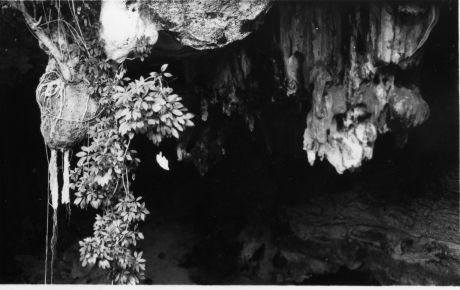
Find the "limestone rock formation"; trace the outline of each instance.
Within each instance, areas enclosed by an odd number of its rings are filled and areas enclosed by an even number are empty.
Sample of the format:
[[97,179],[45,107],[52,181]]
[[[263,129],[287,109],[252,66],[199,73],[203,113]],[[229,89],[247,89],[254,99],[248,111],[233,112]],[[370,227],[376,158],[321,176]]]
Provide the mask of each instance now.
[[102,25],[101,38],[106,42],[106,50],[108,57],[121,62],[133,51],[138,43],[144,40],[151,46],[157,42],[159,30],[166,30],[178,40],[180,44],[201,50],[221,47],[245,37],[257,26],[257,18],[270,7],[270,0],[264,0],[246,1],[242,0],[232,1],[220,1],[216,0],[208,1],[195,0],[179,1],[132,1],[116,0],[114,1],[106,1],[102,4],[100,21]]
[[416,89],[397,86],[392,66],[402,69],[415,65],[419,51],[437,20],[437,8],[433,5],[416,6],[378,3],[355,5],[316,6],[312,7],[293,3],[280,10],[281,28],[281,44],[286,72],[293,71],[293,57],[302,60],[302,66],[296,65],[298,71],[302,68],[301,79],[292,76],[300,74],[288,73],[287,75],[291,90],[298,90],[313,83],[312,100],[312,108],[307,118],[307,127],[304,134],[304,149],[307,153],[308,161],[313,165],[317,156],[328,160],[340,174],[347,169],[359,167],[363,160],[372,158],[373,145],[378,133],[386,133],[389,129],[386,123],[395,118],[406,127],[421,124],[428,116],[429,108]]
[[[429,117],[429,109],[414,82],[403,82],[401,75],[413,74],[409,71],[418,66],[423,46],[438,19],[438,7],[429,3],[418,4],[376,3],[338,3],[331,5],[317,2],[303,3],[288,2],[273,6],[268,16],[263,19],[265,24],[246,41],[237,47],[183,59],[186,80],[204,104],[221,104],[223,113],[229,115],[236,111],[243,116],[251,130],[260,122],[260,127],[265,128],[261,117],[269,103],[276,104],[283,100],[293,100],[299,103],[299,113],[306,107],[306,126],[303,136],[303,146],[309,163],[313,165],[316,159],[326,158],[340,173],[360,166],[364,160],[372,158],[374,143],[379,134],[387,133],[396,127],[404,129],[422,124]],[[198,65],[203,70],[195,70]]]
[[105,50],[108,58],[121,62],[125,60],[129,53],[131,53],[141,41],[145,41],[148,45],[152,45],[156,43],[158,38],[158,28],[155,24],[140,16],[139,3],[129,5],[126,1],[102,1],[100,17],[101,26],[100,37],[104,40]]

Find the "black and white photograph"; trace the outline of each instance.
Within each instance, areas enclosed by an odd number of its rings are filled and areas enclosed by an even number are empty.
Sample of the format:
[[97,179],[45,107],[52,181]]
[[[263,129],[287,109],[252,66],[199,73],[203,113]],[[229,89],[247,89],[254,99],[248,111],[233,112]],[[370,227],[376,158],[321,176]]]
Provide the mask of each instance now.
[[0,288],[27,285],[103,285],[254,286],[460,286],[459,95],[459,9],[457,0],[0,0]]

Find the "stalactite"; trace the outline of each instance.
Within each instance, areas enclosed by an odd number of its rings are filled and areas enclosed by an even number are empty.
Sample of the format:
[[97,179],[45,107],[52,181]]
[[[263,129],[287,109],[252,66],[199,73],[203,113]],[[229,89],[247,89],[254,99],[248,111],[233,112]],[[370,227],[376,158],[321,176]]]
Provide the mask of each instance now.
[[[324,156],[334,166],[338,173],[342,173],[347,169],[359,167],[363,160],[373,158],[373,145],[378,133],[386,133],[392,129],[388,122],[395,121],[406,128],[422,124],[428,118],[429,109],[415,85],[404,87],[395,85],[395,67],[401,70],[416,63],[416,43],[424,43],[437,18],[437,7],[428,6],[420,12],[424,17],[416,17],[397,10],[396,6],[390,3],[385,4],[356,6],[353,12],[336,15],[343,18],[342,22],[328,16],[328,8],[318,6],[318,13],[311,15],[311,8],[303,7],[302,13],[305,17],[298,23],[286,13],[286,21],[306,27],[300,32],[286,29],[288,37],[299,39],[312,38],[312,55],[306,45],[285,50],[285,54],[294,49],[301,51],[307,56],[306,63],[314,65],[308,68],[309,83],[313,84],[312,101],[312,110],[307,117],[307,127],[304,134],[304,148],[307,153],[309,163],[313,164],[317,156],[322,160]],[[341,59],[334,58],[339,52],[332,53],[340,41],[349,48],[348,54],[349,64],[343,71],[344,74],[339,73],[344,66]],[[351,29],[350,35],[339,39],[333,32],[337,28],[343,31]],[[337,85],[346,87],[347,91],[341,91],[333,97],[329,89]],[[308,20],[320,16],[322,28]],[[342,23],[347,23],[346,29]]]

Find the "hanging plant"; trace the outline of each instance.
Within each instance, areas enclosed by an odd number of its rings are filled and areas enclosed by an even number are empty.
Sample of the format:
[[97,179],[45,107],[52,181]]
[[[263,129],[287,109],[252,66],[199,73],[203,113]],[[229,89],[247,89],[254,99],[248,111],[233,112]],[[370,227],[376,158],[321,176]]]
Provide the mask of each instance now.
[[119,81],[117,85],[107,87],[101,91],[100,102],[106,108],[104,113],[89,130],[88,135],[90,141],[88,146],[82,146],[80,151],[76,155],[79,159],[75,168],[71,171],[72,187],[76,192],[74,204],[82,208],[92,207],[96,209],[102,209],[102,215],[97,215],[94,227],[94,235],[80,242],[80,250],[83,266],[96,263],[100,268],[108,269],[112,281],[122,284],[135,284],[144,278],[145,264],[142,253],[135,250],[137,242],[145,236],[138,230],[138,222],[143,221],[149,213],[140,197],[136,197],[131,189],[132,175],[140,161],[136,156],[136,151],[130,148],[131,141],[136,133],[144,134],[157,145],[166,137],[179,138],[179,132],[195,124],[190,120],[194,117],[181,103],[181,98],[167,85],[166,78],[172,75],[165,72],[167,65],[163,65],[160,73],[151,73],[149,77],[132,81],[128,78]]
[[[53,268],[57,235],[57,216],[59,200],[58,168],[57,163],[59,150],[63,151],[64,164],[61,203],[68,204],[71,200],[71,190],[76,194],[72,203],[83,209],[90,207],[102,211],[96,217],[93,236],[80,240],[81,265],[94,264],[108,271],[110,281],[121,284],[137,284],[144,278],[145,260],[136,249],[137,242],[144,237],[138,228],[138,223],[145,220],[149,213],[141,197],[135,195],[131,188],[132,176],[140,161],[136,156],[136,151],[130,148],[131,141],[137,133],[145,134],[157,146],[164,138],[172,137],[179,138],[180,133],[187,127],[193,126],[192,116],[182,104],[180,97],[170,88],[167,79],[173,76],[166,72],[167,65],[163,65],[159,73],[153,72],[148,77],[135,80],[124,78],[125,70],[123,65],[109,64],[99,37],[98,13],[101,2],[89,1],[76,2],[72,1],[4,1],[0,4],[20,11],[31,31],[39,41],[41,48],[49,55],[49,63],[37,89],[36,96],[41,112],[41,129],[46,144],[51,150],[49,169],[49,178],[53,216],[53,234],[51,240],[51,284],[53,280]],[[71,170],[69,151],[86,137],[88,141],[76,155],[78,161]],[[139,47],[134,56],[142,59],[148,54],[149,48],[147,44]],[[48,233],[47,227],[45,269],[45,284],[47,283]]]

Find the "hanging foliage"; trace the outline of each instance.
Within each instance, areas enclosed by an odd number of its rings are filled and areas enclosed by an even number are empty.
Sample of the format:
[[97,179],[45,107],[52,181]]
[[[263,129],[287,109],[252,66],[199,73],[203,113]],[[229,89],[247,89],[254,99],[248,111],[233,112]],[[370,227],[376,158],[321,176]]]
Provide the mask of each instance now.
[[130,143],[136,132],[147,135],[155,144],[159,144],[165,137],[179,137],[179,133],[194,123],[190,120],[193,116],[180,102],[181,98],[173,92],[172,88],[168,87],[165,78],[172,76],[165,72],[167,66],[163,65],[160,73],[152,73],[148,78],[131,81],[128,77],[118,81],[118,85],[108,86],[100,92],[100,103],[107,109],[90,129],[88,135],[90,141],[88,146],[82,146],[80,152],[75,155],[79,158],[76,168],[71,172],[72,188],[76,190],[74,204],[82,208],[92,207],[96,209],[102,208],[103,215],[97,215],[94,227],[94,236],[84,239],[80,244],[81,259],[84,266],[88,263],[98,263],[99,267],[109,270],[111,279],[117,283],[135,284],[144,278],[145,261],[142,257],[142,252],[136,252],[134,248],[138,240],[143,239],[143,235],[139,232],[137,222],[144,221],[149,212],[139,197],[135,197],[131,189],[132,173],[140,162],[136,156],[136,151],[130,148]]
[[[96,217],[93,236],[83,239],[80,243],[81,265],[94,264],[108,271],[110,281],[120,284],[137,284],[144,278],[145,264],[142,253],[135,250],[138,240],[145,238],[138,228],[138,222],[144,221],[149,212],[140,196],[136,196],[131,189],[132,173],[140,162],[130,144],[136,133],[145,134],[156,146],[165,138],[172,137],[179,138],[180,133],[187,127],[193,126],[193,115],[181,104],[181,99],[169,86],[167,79],[173,76],[166,71],[168,65],[163,65],[159,73],[153,72],[147,77],[132,81],[124,76],[125,72],[123,65],[110,65],[104,52],[103,44],[99,39],[98,13],[100,9],[100,2],[80,1],[43,1],[11,1],[2,3],[21,12],[29,28],[39,41],[40,45],[49,56],[49,63],[37,89],[36,96],[41,112],[42,123],[41,128],[45,143],[52,149],[49,170],[53,212],[53,235],[51,241],[51,280],[52,284],[55,247],[57,236],[57,215],[59,200],[57,153],[60,148],[63,152],[64,167],[61,202],[66,205],[71,201],[70,188],[75,194],[74,204],[83,209],[90,207],[102,211]],[[75,156],[79,159],[72,170],[68,149],[79,144],[86,136],[87,142]],[[143,58],[149,49],[141,45],[134,53],[135,57]],[[47,274],[45,269],[45,284]]]

